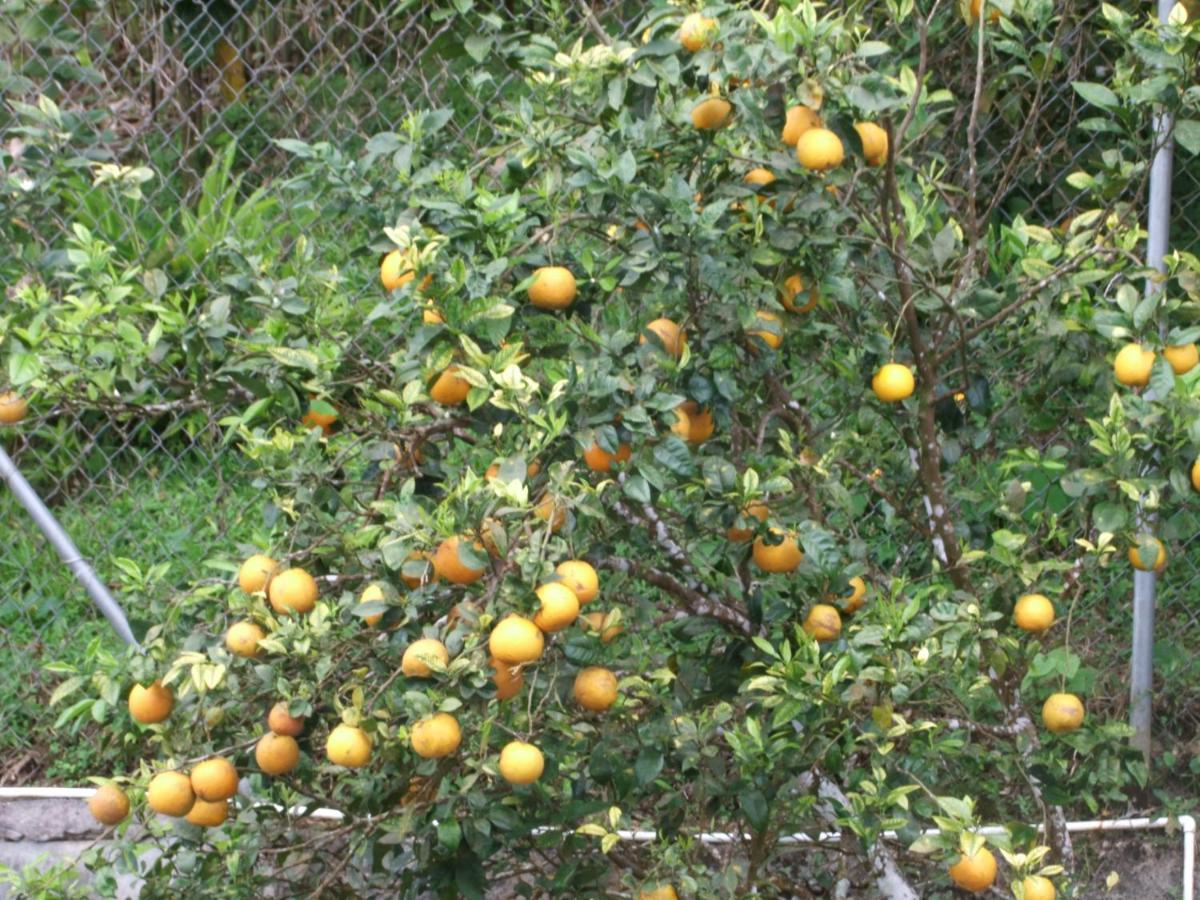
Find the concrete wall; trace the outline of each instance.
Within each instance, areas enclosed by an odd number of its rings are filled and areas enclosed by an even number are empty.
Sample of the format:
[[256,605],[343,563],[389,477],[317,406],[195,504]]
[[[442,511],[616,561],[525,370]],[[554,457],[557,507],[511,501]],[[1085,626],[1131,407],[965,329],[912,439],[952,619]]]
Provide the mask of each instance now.
[[[73,862],[103,834],[104,830],[89,814],[85,799],[14,799],[0,797],[0,865],[19,871],[29,864],[47,865],[56,863]],[[120,897],[132,898],[137,896],[136,883],[130,880],[121,886]],[[4,885],[0,885],[0,900],[8,900],[13,895]],[[82,878],[87,874],[80,868]]]

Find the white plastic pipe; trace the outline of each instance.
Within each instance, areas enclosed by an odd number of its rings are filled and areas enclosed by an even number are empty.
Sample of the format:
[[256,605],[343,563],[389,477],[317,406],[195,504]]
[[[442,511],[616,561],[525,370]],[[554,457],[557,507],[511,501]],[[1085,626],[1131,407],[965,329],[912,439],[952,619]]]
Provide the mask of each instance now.
[[[1196,819],[1189,814],[1175,817],[1139,818],[1067,822],[1068,832],[1075,833],[1166,829],[1174,824],[1180,828],[1183,838],[1182,900],[1194,900],[1194,887]],[[95,792],[94,788],[19,787],[0,789],[0,800],[47,799],[87,799]],[[800,832],[780,837],[780,844],[817,844],[838,842],[842,835],[837,832],[821,832],[814,836]],[[750,840],[752,836],[721,832],[702,832],[695,837],[703,844],[730,844]],[[655,842],[659,837],[654,830],[620,830],[616,833],[623,840],[644,843]],[[339,810],[320,808],[308,813],[308,817],[341,821],[345,817]],[[1006,828],[990,826],[979,829],[982,835],[999,835],[1007,833]],[[549,827],[541,827],[533,830],[536,835],[554,830]],[[939,829],[928,829],[921,833],[931,836],[939,835]],[[291,807],[288,812],[293,815],[300,815],[301,807]],[[886,832],[885,836],[891,839],[898,838],[896,832]],[[274,804],[262,804],[278,809],[283,808]]]

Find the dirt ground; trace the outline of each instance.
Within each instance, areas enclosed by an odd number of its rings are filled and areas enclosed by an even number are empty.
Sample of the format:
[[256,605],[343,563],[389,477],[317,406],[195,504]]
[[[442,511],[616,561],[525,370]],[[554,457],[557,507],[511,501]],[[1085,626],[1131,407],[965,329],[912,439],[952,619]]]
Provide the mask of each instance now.
[[[1175,831],[1171,833],[1127,832],[1118,836],[1090,837],[1079,834],[1076,838],[1076,852],[1087,867],[1089,878],[1079,880],[1075,896],[1089,900],[1180,900],[1182,887],[1182,832]],[[1106,882],[1114,872],[1119,879],[1110,890]]]

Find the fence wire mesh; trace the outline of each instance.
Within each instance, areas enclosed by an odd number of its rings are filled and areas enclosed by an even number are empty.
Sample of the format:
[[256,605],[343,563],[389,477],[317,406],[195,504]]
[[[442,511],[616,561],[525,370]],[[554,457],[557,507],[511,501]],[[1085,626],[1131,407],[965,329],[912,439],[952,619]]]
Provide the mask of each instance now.
[[[86,241],[73,228],[82,223],[120,259],[139,264],[138,278],[173,280],[166,249],[154,236],[187,217],[193,224],[221,206],[206,186],[223,160],[242,193],[301,175],[304,159],[275,142],[294,138],[354,156],[378,133],[396,130],[415,109],[449,109],[449,126],[467,148],[491,144],[497,102],[523,89],[506,43],[546,31],[596,41],[598,32],[635,38],[646,24],[636,3],[550,4],[509,1],[470,11],[471,4],[342,0],[323,3],[238,0],[139,2],[4,0],[0,5],[0,87],[3,91],[0,212],[23,257],[13,264],[49,273],[63,268]],[[218,424],[245,397],[196,385],[194,373],[166,369],[161,373],[170,390],[133,399],[81,393],[51,409],[39,409],[29,426],[5,442],[18,464],[119,597],[131,589],[171,592],[217,572],[206,565],[212,547],[228,557],[264,532],[262,495],[249,466]],[[0,490],[0,526],[8,537],[0,557],[0,665],[15,693],[0,709],[0,785],[36,778],[78,779],[88,753],[66,753],[45,704],[57,681],[43,664],[80,652],[90,642],[112,645],[116,640],[8,494]],[[1067,15],[1061,40],[1069,67],[1039,88],[1051,94],[1040,118],[1027,120],[1018,97],[990,97],[982,125],[984,178],[998,179],[1017,146],[1033,146],[1030,167],[1008,185],[1000,217],[1035,212],[1041,221],[1060,224],[1073,213],[1065,176],[1105,147],[1103,134],[1078,141],[1082,102],[1069,85],[1075,79],[1102,80],[1109,61],[1095,25],[1097,5]],[[1083,399],[1041,383],[1036,364],[1026,380],[995,390],[993,420],[1024,421],[1030,448],[1086,447]],[[1186,600],[1197,581],[1195,539],[1185,523],[1168,524],[1168,538],[1181,542],[1180,564],[1160,588],[1159,664],[1174,677],[1196,665],[1186,646],[1200,625]],[[1086,655],[1112,664],[1100,683],[1114,709],[1122,708],[1131,587],[1128,571],[1114,566],[1080,599],[1081,613],[1110,620],[1109,645]],[[1028,502],[1059,513],[1075,502],[1033,462],[1012,467],[1011,477],[1032,482]],[[320,218],[336,200],[317,194],[304,206],[264,203],[247,212],[264,232],[288,216]],[[1200,187],[1195,168],[1176,167],[1176,234],[1191,240],[1190,218]],[[954,58],[932,60],[932,67],[956,95],[971,95],[970,73]],[[69,157],[79,179],[64,190],[47,191],[38,173],[51,172],[52,155]],[[1164,696],[1158,713],[1192,718],[1175,733],[1195,734],[1197,715]],[[219,270],[198,268],[197,280],[217,296],[229,290]],[[264,275],[258,291],[286,304],[295,290]],[[901,479],[890,491],[896,503],[918,503]],[[6,286],[10,303],[30,284],[24,279]],[[106,267],[103,259],[84,286],[94,290]],[[148,559],[167,566],[161,577],[148,578]],[[858,476],[872,477],[873,462],[863,458]],[[887,516],[884,499],[871,512]]]

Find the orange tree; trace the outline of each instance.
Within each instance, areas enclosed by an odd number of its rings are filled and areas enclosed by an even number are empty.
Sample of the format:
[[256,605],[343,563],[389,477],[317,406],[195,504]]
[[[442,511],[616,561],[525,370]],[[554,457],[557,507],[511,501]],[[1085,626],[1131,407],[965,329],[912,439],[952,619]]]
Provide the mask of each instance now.
[[[1048,3],[997,4],[999,15],[925,2],[879,4],[866,14],[785,4],[768,16],[716,3],[694,18],[671,6],[646,14],[626,40],[515,35],[497,44],[524,72],[523,92],[492,113],[496,141],[483,155],[458,147],[441,112],[417,112],[354,158],[330,147],[285,143],[309,168],[280,192],[286,204],[316,197],[337,213],[313,224],[323,288],[368,298],[331,315],[259,304],[221,370],[260,391],[256,404],[223,423],[262,473],[266,527],[236,583],[201,583],[162,611],[141,656],[108,664],[90,680],[110,706],[136,681],[121,745],[139,763],[113,776],[156,811],[190,816],[193,827],[143,815],[161,853],[143,874],[157,890],[203,883],[212,895],[281,891],[456,895],[674,890],[690,896],[793,895],[797,881],[822,892],[844,877],[856,894],[913,897],[993,884],[998,862],[974,829],[983,822],[1045,823],[1045,847],[1027,827],[996,839],[1015,895],[1042,891],[1073,858],[1063,808],[1115,810],[1146,772],[1124,747],[1125,727],[1084,702],[1103,674],[1070,649],[1071,613],[1132,545],[1140,566],[1158,549],[1134,534],[1135,505],[1159,505],[1167,483],[1136,470],[1131,448],[1157,444],[1182,457],[1195,401],[1164,359],[1120,379],[1155,385],[1158,401],[1114,385],[1106,354],[1125,338],[1189,346],[1194,259],[1172,260],[1178,293],[1138,300],[1136,242],[1148,84],[1174,76],[1193,40],[1185,23],[1161,30],[1107,9],[1106,37],[1123,62],[1110,84],[1078,83],[1065,120],[1048,99],[1071,65],[1063,47],[1072,23]],[[1036,140],[1055,129],[1098,148],[1068,180],[1075,218],[1063,223],[1062,186],[1032,190]],[[840,831],[838,852],[788,856],[787,834]],[[696,840],[710,830],[746,835],[731,856]],[[290,425],[263,426],[266,410],[292,407]],[[619,839],[628,828],[659,833],[649,847]],[[83,701],[68,715],[113,716],[106,705]],[[1022,210],[1010,200],[1017,185],[1042,199]],[[316,807],[339,811],[337,823],[308,816]]]

